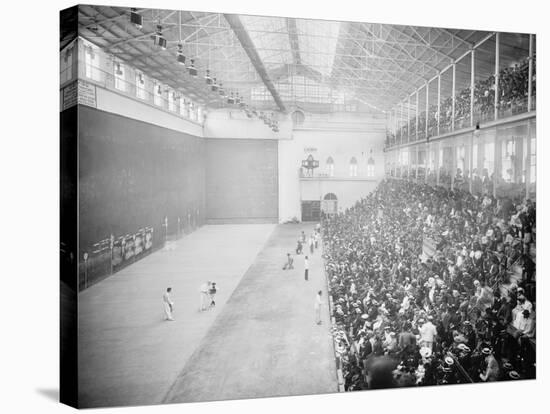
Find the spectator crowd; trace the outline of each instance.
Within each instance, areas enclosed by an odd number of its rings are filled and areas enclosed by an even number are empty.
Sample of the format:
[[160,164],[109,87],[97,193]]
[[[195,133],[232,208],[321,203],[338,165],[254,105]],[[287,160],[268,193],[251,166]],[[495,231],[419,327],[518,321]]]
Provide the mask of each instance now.
[[[499,73],[499,97],[497,105],[500,112],[510,110],[518,112],[526,111],[528,92],[529,62],[526,58],[520,63],[513,66],[503,68]],[[491,74],[489,78],[477,81],[474,85],[474,113],[477,118],[492,120],[495,103],[495,76]],[[455,98],[455,128],[462,128],[461,123],[470,119],[470,109],[471,91],[469,87],[457,91]],[[420,111],[418,118],[418,139],[425,139],[426,121],[428,125],[428,136],[437,136],[437,103],[428,107],[428,114],[424,111]],[[410,131],[410,141],[414,141],[417,121],[415,115],[407,123],[399,128],[396,135],[388,132],[386,146],[406,140]],[[452,120],[452,96],[441,99],[440,112],[440,133],[450,132]],[[533,96],[536,96],[536,61],[533,57]]]
[[453,190],[398,180],[385,180],[369,195],[344,212],[331,216],[324,216],[322,229],[326,272],[328,280],[335,347],[347,391],[380,388],[513,380],[535,377],[535,331],[536,311],[534,246],[536,239],[536,206],[531,200],[496,200],[489,195],[476,196],[458,189]]

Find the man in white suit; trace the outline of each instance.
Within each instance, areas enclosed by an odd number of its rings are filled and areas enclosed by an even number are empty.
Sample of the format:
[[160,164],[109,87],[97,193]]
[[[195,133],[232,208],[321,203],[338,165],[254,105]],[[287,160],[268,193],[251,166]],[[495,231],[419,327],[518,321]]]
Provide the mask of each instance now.
[[174,321],[172,315],[174,302],[171,299],[171,292],[172,288],[168,287],[166,291],[163,295],[163,299],[164,311],[166,316],[166,320],[170,321]]

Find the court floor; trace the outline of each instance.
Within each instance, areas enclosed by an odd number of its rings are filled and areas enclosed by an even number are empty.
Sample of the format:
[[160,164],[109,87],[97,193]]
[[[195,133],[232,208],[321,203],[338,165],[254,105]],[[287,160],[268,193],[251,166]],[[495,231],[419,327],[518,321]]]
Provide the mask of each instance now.
[[[314,302],[316,291],[322,289],[326,296],[325,281],[322,275],[320,252],[316,252],[310,260],[310,281],[306,282],[303,276],[303,256],[296,257],[294,270],[282,271],[286,252],[292,250],[302,229],[311,232],[312,225],[243,224],[205,226],[177,242],[174,249],[158,251],[79,294],[79,394],[82,407],[149,404],[333,392],[337,390],[334,356],[329,331],[328,309],[324,307],[324,324],[319,326],[314,323]],[[207,279],[219,283],[215,310],[199,312],[199,287]],[[163,321],[162,295],[167,286],[172,286],[175,305],[175,322]]]

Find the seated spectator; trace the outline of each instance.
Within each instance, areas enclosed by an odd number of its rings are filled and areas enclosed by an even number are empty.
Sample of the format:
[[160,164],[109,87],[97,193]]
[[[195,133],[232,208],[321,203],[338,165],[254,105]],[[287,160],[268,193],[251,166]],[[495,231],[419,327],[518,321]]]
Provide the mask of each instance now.
[[[342,367],[348,390],[393,386],[430,385],[478,381],[492,381],[501,379],[498,368],[504,357],[523,378],[534,378],[534,348],[531,344],[535,337],[534,295],[522,266],[516,263],[526,263],[533,278],[536,267],[523,246],[535,238],[535,230],[529,239],[523,235],[523,225],[510,233],[502,216],[502,203],[490,196],[477,197],[460,189],[450,190],[409,182],[392,180],[382,182],[375,191],[344,212],[323,218],[322,231],[327,276],[329,281],[329,293],[335,304],[333,315],[337,327],[349,337],[350,347],[338,340],[338,351],[342,356]],[[423,242],[426,237],[436,242],[436,253],[431,257],[423,258]],[[525,213],[534,223],[535,211],[534,204]],[[515,200],[512,207],[521,206],[517,211],[525,210],[522,202]],[[382,367],[374,363],[378,357],[384,357]],[[367,369],[367,380],[357,373]],[[514,341],[509,332],[516,332]],[[455,358],[447,359],[449,351]]]

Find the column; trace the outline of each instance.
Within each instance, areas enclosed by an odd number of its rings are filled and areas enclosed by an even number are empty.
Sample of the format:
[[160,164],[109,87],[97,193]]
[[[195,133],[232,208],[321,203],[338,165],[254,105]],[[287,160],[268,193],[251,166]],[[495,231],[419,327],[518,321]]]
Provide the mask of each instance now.
[[438,83],[437,112],[437,134],[439,137],[440,133],[440,118],[441,112],[440,114],[441,104],[441,72],[439,72],[438,77]]
[[408,146],[406,149],[407,157],[407,180],[410,181],[411,179],[411,165],[412,161],[411,152],[411,147]]
[[527,136],[525,160],[526,171],[525,176],[525,197],[529,199],[529,189],[531,178],[531,120],[528,120],[527,127]]
[[456,96],[455,98],[456,90],[456,65],[457,64],[453,63],[452,68],[452,113],[451,118],[452,116],[451,125],[451,130],[454,131],[455,127],[455,106]]
[[494,106],[495,104],[494,111],[494,120],[498,120],[498,113],[499,93],[500,95],[499,86],[499,77],[500,55],[500,33],[497,31],[495,39],[495,75],[494,73],[495,80],[495,99]]
[[407,142],[410,142],[410,94],[407,99],[408,99],[407,104]]
[[429,155],[429,144],[426,140],[426,148],[425,167],[425,171],[424,182],[427,183],[428,181],[428,174],[427,174],[429,163],[428,165]]
[[419,103],[419,97],[418,88],[415,93],[416,93],[416,110],[415,129],[415,141],[418,141],[418,125],[419,107],[418,109]]
[[472,193],[473,185],[473,151],[474,139],[475,131],[473,131],[470,138],[469,157],[468,167],[469,169],[469,192]]
[[[401,101],[400,106],[400,121],[402,124],[403,120],[403,101]],[[403,136],[402,129],[402,125],[399,126],[401,132],[400,133],[400,142],[402,145],[403,141]]]
[[533,36],[531,33],[529,36],[529,66],[528,71],[529,69],[528,78],[528,104],[527,108],[529,113],[532,109],[532,88],[533,66],[533,52],[534,54],[533,47],[533,42],[534,44]]
[[496,197],[497,191],[497,185],[500,180],[501,162],[501,150],[500,141],[498,138],[498,128],[495,133],[494,142],[494,160],[493,183],[493,197],[497,198]]
[[418,182],[419,180],[419,168],[420,162],[419,158],[420,150],[419,151],[420,145],[417,145],[416,148],[416,168],[415,181]]
[[436,173],[436,186],[438,186],[440,182],[440,167],[439,169],[440,161],[440,151],[441,141],[437,141],[434,152],[434,166]]
[[452,158],[451,169],[451,190],[455,189],[454,188],[454,185],[457,167],[457,150],[456,143],[453,143],[451,147],[451,154]]
[[426,86],[426,106],[425,125],[425,135],[427,141],[428,139],[428,126],[429,124],[428,120],[429,108],[429,84],[427,81]]
[[471,54],[471,84],[470,89],[471,87],[470,100],[471,100],[470,105],[470,126],[474,126],[474,100],[475,78],[475,49],[472,49]]

